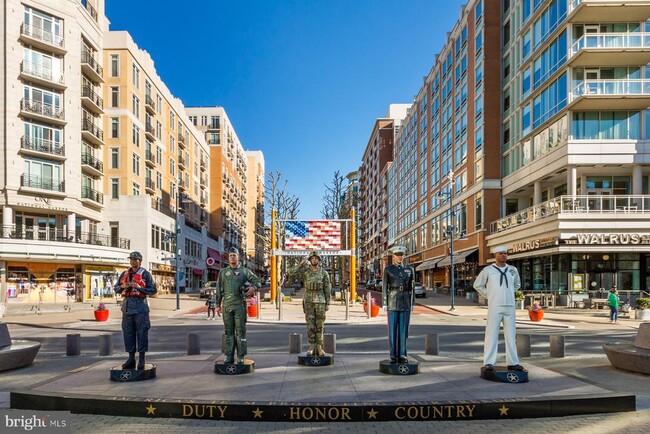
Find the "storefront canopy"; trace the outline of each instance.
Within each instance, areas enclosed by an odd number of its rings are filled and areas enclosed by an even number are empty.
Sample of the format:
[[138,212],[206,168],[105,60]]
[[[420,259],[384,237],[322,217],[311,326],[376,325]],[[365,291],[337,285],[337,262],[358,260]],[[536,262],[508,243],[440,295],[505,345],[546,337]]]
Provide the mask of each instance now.
[[[466,262],[466,258],[470,255],[479,249],[471,249],[465,251],[459,252],[454,254],[454,265]],[[435,267],[449,266],[451,264],[451,260],[449,255],[438,262]]]
[[437,263],[438,262],[444,258],[438,257],[424,262],[416,267],[416,271],[422,271],[435,268]]

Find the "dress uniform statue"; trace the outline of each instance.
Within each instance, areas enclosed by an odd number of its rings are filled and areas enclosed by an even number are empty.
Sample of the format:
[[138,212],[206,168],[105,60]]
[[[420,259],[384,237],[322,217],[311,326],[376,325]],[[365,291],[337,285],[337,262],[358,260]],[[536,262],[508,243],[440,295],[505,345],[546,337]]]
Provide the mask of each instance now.
[[123,313],[122,320],[122,326],[125,348],[129,355],[127,361],[122,365],[122,369],[136,369],[135,355],[136,349],[139,353],[137,369],[145,369],[145,354],[148,349],[148,331],[150,327],[149,308],[145,297],[154,295],[157,291],[155,284],[150,273],[140,266],[143,257],[140,252],[134,251],[129,256],[131,267],[121,274],[115,287],[115,293],[120,294],[124,297],[121,309]]
[[247,311],[246,298],[253,295],[256,288],[261,288],[261,280],[248,269],[239,265],[239,250],[233,247],[228,249],[228,267],[222,269],[219,273],[216,290],[216,311],[219,316],[223,315],[223,319],[226,337],[225,353],[226,357],[225,363],[234,363],[235,343],[237,350],[237,363],[242,364],[247,353],[246,328]]
[[408,333],[410,314],[414,307],[415,302],[413,289],[414,275],[414,269],[403,264],[406,248],[402,246],[392,247],[393,263],[385,268],[383,273],[382,290],[383,309],[388,311],[390,358],[390,363],[408,363],[406,344]]
[[326,317],[326,313],[329,309],[331,296],[331,285],[328,272],[320,265],[320,257],[316,251],[312,251],[306,260],[304,260],[298,265],[290,270],[289,274],[296,277],[302,282],[305,289],[305,294],[303,300],[303,310],[305,315],[309,348],[306,354],[308,356],[316,355],[322,358],[325,354],[323,347],[323,338],[324,324]]

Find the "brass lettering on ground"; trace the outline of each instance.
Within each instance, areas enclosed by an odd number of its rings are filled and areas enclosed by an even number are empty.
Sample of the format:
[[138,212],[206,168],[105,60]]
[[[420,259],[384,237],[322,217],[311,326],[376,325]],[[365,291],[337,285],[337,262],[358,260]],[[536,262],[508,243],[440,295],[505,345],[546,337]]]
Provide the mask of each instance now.
[[289,419],[299,421],[337,421],[352,420],[349,413],[349,408],[345,407],[289,407]]
[[397,420],[419,420],[442,419],[469,419],[474,417],[474,410],[477,405],[468,405],[462,404],[460,405],[431,405],[409,406],[401,406],[396,408],[394,415]]
[[225,419],[225,412],[228,406],[215,405],[195,404],[182,404],[182,416],[188,418],[205,418],[212,419],[216,418]]

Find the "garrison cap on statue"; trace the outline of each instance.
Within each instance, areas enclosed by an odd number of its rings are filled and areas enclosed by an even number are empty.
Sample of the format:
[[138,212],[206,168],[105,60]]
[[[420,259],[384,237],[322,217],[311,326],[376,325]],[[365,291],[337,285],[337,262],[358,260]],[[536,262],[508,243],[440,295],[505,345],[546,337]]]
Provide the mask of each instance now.
[[239,250],[235,247],[231,247],[227,249],[227,253],[229,254],[233,253],[239,255]]
[[391,253],[394,254],[406,254],[406,248],[403,246],[393,246],[395,247],[391,248]]
[[500,252],[504,252],[507,253],[509,249],[509,246],[503,245],[499,246],[497,246],[493,248],[492,249],[492,253],[495,254]]

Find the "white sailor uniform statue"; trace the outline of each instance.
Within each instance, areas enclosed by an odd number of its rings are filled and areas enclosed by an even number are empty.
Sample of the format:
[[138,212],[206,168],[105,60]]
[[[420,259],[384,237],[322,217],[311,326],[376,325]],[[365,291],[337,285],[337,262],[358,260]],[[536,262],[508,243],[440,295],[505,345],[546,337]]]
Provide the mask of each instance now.
[[412,267],[403,265],[406,248],[402,246],[392,247],[393,263],[384,269],[382,284],[382,292],[383,310],[388,310],[390,358],[390,363],[408,363],[406,344],[410,318],[410,314],[415,304],[413,288],[414,276],[414,271]]
[[522,371],[526,370],[519,363],[516,345],[516,322],[515,293],[521,286],[520,277],[516,268],[506,264],[508,248],[507,246],[499,246],[492,249],[496,263],[485,267],[479,274],[474,283],[474,287],[479,294],[488,299],[488,312],[484,345],[484,370],[492,371],[496,363],[498,346],[499,328],[503,321],[503,325],[506,351],[506,362],[508,370]]

